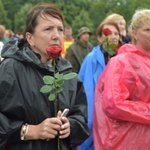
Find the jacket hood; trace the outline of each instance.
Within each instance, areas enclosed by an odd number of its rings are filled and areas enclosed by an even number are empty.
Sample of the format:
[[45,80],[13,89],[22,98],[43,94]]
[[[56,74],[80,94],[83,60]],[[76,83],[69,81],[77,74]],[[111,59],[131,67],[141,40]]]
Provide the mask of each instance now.
[[119,54],[129,52],[131,52],[142,55],[146,55],[146,56],[150,57],[150,55],[142,50],[142,49],[134,45],[130,44],[125,44],[119,48],[118,53]]
[[[22,40],[18,41],[9,41],[4,47],[1,53],[1,55],[4,59],[9,58],[15,59],[22,62],[26,63],[30,63],[30,64],[35,66],[35,67],[48,69],[49,67],[48,65],[41,62],[40,60],[41,56],[38,54],[33,52],[29,47],[24,45],[24,41]],[[72,67],[70,63],[66,60],[61,57],[60,56],[57,60],[57,68],[59,72],[62,72],[63,71],[72,69]],[[51,71],[53,70],[51,66]]]

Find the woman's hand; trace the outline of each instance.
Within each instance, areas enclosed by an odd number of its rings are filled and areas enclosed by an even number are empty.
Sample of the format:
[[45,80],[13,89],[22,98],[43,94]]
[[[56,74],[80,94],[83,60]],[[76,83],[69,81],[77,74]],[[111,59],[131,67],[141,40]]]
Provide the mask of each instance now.
[[59,136],[61,140],[62,139],[67,138],[70,134],[70,124],[69,120],[65,117],[62,117],[61,119],[62,123],[61,128],[59,132]]
[[49,139],[54,139],[59,133],[59,137],[62,139],[67,138],[70,134],[70,124],[69,120],[65,117],[62,117],[60,120],[60,117],[62,113],[61,111],[58,111],[57,117],[49,118],[45,119],[44,121],[37,125],[29,125],[27,134],[24,136],[26,136],[26,140],[36,140],[40,139],[44,140]]
[[58,134],[58,133],[61,129],[62,122],[57,118],[50,118],[46,119],[41,123],[38,125],[38,127],[39,135],[38,133],[39,139],[50,139],[48,138],[52,139],[55,138]]
[[44,121],[37,125],[29,125],[28,134],[27,132],[26,139],[28,140],[32,140],[41,139],[45,140],[46,139],[54,139],[58,134],[61,129],[62,122],[61,121],[59,118],[54,117],[52,118],[48,118],[44,120]]

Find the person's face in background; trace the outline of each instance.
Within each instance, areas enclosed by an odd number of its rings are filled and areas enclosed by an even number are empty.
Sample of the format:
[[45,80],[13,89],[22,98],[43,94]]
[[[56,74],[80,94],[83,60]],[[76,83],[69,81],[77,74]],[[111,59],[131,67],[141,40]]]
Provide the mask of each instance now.
[[80,37],[81,38],[79,38],[82,43],[87,43],[89,41],[90,35],[88,32],[83,33]]
[[148,53],[150,53],[150,20],[146,20],[143,24],[142,22],[139,28],[132,31],[132,35],[135,40],[134,44],[143,50]]
[[122,35],[126,35],[126,24],[125,20],[121,19],[122,20],[117,20],[115,21],[117,24],[119,28],[121,36]]
[[41,16],[43,17],[38,17],[38,23],[33,34],[32,34],[28,32],[26,33],[26,37],[30,46],[33,51],[41,55],[41,60],[46,61],[47,59],[47,55],[46,48],[47,48],[53,45],[62,46],[63,32],[63,25],[62,21],[49,15],[45,15],[47,14],[43,15]]
[[[108,35],[107,34],[108,40],[109,43],[118,45],[120,37],[119,32],[115,26],[113,25],[105,25],[104,24],[103,29],[108,28],[109,28],[109,31],[110,29],[112,33]],[[101,37],[98,36],[98,41],[101,42],[105,39],[103,38],[107,38],[106,37],[103,33]]]
[[11,38],[10,32],[7,30],[5,31],[5,35],[7,38]]
[[0,30],[0,39],[4,38],[3,37],[3,34]]
[[64,35],[66,39],[72,39],[72,29],[67,29],[67,27],[64,31]]
[[5,28],[0,26],[0,39],[2,39],[4,37],[5,33]]

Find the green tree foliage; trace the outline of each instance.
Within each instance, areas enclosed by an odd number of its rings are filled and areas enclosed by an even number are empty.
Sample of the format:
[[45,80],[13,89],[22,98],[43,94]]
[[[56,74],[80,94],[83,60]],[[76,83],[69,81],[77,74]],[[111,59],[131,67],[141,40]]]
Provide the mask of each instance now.
[[61,10],[63,14],[65,21],[65,25],[69,25],[72,26],[74,32],[73,33],[75,37],[77,33],[77,31],[80,27],[85,26],[91,27],[93,26],[93,22],[92,24],[91,21],[89,17],[89,13],[86,11],[90,9],[90,5],[89,5],[90,3],[86,0],[59,0],[59,2],[57,1],[58,3],[57,4]]
[[76,36],[78,29],[82,26],[87,26],[93,31],[93,35],[95,35],[96,30],[99,24],[106,16],[112,13],[118,13],[124,16],[125,19],[127,23],[127,25],[136,9],[141,8],[148,8],[149,4],[149,0],[142,0],[144,1],[136,0],[0,0],[0,11],[1,9],[0,18],[0,23],[11,29],[15,32],[24,30],[25,22],[27,11],[29,11],[31,4],[34,5],[40,2],[43,2],[54,3],[59,7],[63,14],[65,20],[65,24],[72,26],[74,36]]
[[89,13],[91,20],[94,24],[94,25],[95,31],[98,26],[102,21],[108,13],[110,9],[108,8],[108,4],[104,1],[95,1],[97,2],[93,2],[91,6],[90,12]]
[[[91,29],[93,29],[93,24],[90,19],[89,16],[89,14],[87,13],[88,12],[82,9],[79,14],[79,15],[74,17],[74,21],[73,21],[72,25],[74,29],[78,29],[84,26],[86,26],[90,28]],[[78,30],[74,31],[75,35],[77,35],[78,31],[76,31]]]
[[4,6],[1,0],[0,1],[0,24],[7,26],[5,27],[9,26],[10,21],[7,19],[7,12],[4,7]]
[[135,10],[143,8],[150,8],[149,5],[149,0],[142,0],[144,1],[140,0],[135,0],[129,1],[131,0],[126,0],[126,4],[124,6],[126,5],[126,9],[127,8],[125,12],[125,8],[124,10],[122,6],[122,9],[119,11],[123,10],[124,12],[124,16],[127,21],[127,23],[131,20],[131,16],[134,14]]
[[78,15],[80,11],[80,8],[78,6],[74,5],[74,3],[69,2],[69,1],[65,3],[65,1],[61,1],[63,2],[60,2],[60,4],[58,4],[59,7],[62,11],[65,21],[65,25],[72,25],[72,20],[74,20],[74,17]]
[[32,5],[33,4],[27,3],[22,7],[21,7],[19,11],[15,14],[14,25],[14,30],[17,31],[22,32],[23,33],[25,29],[25,26],[26,16],[29,10],[31,9]]
[[14,30],[14,19],[16,12],[18,12],[20,9],[24,4],[25,3],[21,0],[12,0],[14,1],[10,0],[1,0],[3,3],[4,7],[7,12],[7,18],[9,19],[10,23],[10,25],[6,27],[9,28],[10,28]]

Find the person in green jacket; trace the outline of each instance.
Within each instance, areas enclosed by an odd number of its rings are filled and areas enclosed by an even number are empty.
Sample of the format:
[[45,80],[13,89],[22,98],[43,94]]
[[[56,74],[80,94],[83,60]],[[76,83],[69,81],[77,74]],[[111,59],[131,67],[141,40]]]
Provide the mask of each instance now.
[[78,73],[80,69],[81,64],[86,55],[90,52],[91,52],[91,51],[93,47],[92,43],[89,42],[89,39],[91,35],[91,32],[89,28],[87,27],[81,27],[78,32],[78,33],[77,37],[75,41],[67,50],[66,56],[65,58],[72,64],[73,70],[74,72]]

